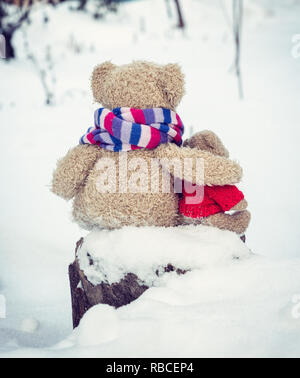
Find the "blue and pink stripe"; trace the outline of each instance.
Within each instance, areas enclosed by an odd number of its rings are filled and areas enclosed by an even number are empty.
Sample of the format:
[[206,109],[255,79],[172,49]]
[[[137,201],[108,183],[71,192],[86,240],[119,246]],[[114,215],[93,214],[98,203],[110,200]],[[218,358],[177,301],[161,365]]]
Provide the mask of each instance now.
[[143,148],[151,149],[155,148],[161,144],[172,142],[180,146],[182,143],[182,137],[184,130],[184,126],[178,114],[171,110],[163,108],[143,109],[136,109],[125,107],[116,108],[111,111],[104,108],[100,108],[96,110],[94,115],[95,127],[89,128],[86,134],[81,137],[79,144],[93,144],[110,151],[128,151]]

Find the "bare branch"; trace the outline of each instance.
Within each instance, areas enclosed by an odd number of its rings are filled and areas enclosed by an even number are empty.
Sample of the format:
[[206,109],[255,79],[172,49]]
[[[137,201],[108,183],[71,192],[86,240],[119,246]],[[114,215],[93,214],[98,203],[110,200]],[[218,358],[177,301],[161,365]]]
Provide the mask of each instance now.
[[241,49],[241,36],[243,16],[243,0],[233,0],[232,4],[233,26],[233,32],[236,49],[235,58],[235,71],[237,76],[238,82],[238,86],[240,99],[243,99],[244,95],[243,91],[243,87],[241,71],[240,65]]
[[[7,5],[0,1],[0,33],[4,36],[6,43],[6,58],[11,59],[15,57],[15,53],[14,48],[12,44],[12,39],[15,32],[21,27],[24,22],[28,20],[31,10],[31,5],[24,7],[16,7],[9,4],[9,10]],[[11,9],[15,9],[14,13],[11,12]]]
[[183,29],[184,27],[185,29],[185,23],[183,17],[182,9],[181,8],[180,1],[178,0],[174,0],[175,2],[176,7],[178,15],[178,27]]

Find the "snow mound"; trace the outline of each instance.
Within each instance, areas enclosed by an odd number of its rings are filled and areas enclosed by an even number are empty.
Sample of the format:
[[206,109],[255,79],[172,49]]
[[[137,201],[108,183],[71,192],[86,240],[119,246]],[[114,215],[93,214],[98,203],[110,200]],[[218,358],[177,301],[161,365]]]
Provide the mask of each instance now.
[[40,326],[40,324],[38,320],[34,318],[26,318],[22,320],[20,328],[21,331],[27,333],[33,333],[38,331]]
[[201,269],[212,266],[218,266],[230,263],[234,260],[247,258],[251,257],[251,252],[235,233],[201,225],[197,226],[190,225],[173,228],[164,228],[144,227],[140,228],[130,227],[112,231],[102,230],[89,233],[78,253],[81,268],[90,282],[96,285],[102,282],[111,284],[119,281],[129,273],[134,273],[148,286],[155,286],[159,284],[159,278],[167,265],[171,264],[178,269],[187,270]]
[[119,320],[116,314],[116,310],[112,307],[108,305],[99,304],[99,305],[93,307],[87,311],[87,312],[81,320],[79,327],[76,331],[79,346],[90,346],[108,342],[115,340],[118,336],[119,332]]
[[[93,307],[86,313],[77,329],[65,340],[58,345],[45,351],[40,349],[31,351],[31,355],[44,353],[52,356],[102,358],[168,358],[217,357],[221,358],[246,357],[300,357],[300,294],[300,283],[299,278],[300,260],[272,260],[256,255],[252,258],[217,266],[212,266],[202,270],[194,270],[186,275],[167,274],[162,277],[162,286],[149,288],[143,295],[128,305],[116,309],[101,305]],[[7,354],[15,356],[18,352]]]

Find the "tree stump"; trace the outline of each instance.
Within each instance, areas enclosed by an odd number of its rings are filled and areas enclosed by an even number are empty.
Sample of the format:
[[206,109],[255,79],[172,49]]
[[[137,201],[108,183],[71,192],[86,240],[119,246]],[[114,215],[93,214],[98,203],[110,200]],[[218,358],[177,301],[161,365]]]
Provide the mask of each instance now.
[[[143,284],[135,274],[129,273],[119,282],[111,285],[103,282],[96,286],[89,282],[83,271],[80,268],[79,262],[77,258],[77,254],[83,243],[84,239],[82,238],[76,243],[75,258],[74,263],[69,266],[69,275],[71,291],[73,323],[73,327],[76,328],[79,324],[81,319],[90,308],[98,304],[107,304],[116,308],[126,305],[140,297],[149,287]],[[171,272],[175,271],[179,274],[185,274],[187,271],[175,268],[170,264],[164,268],[164,272]],[[89,264],[93,265],[92,259]],[[160,275],[157,270],[157,275]]]
[[[76,244],[75,257],[74,263],[69,266],[69,275],[71,291],[73,322],[73,327],[76,328],[79,324],[81,319],[90,308],[98,304],[106,304],[118,308],[128,304],[140,297],[149,287],[142,282],[137,275],[129,272],[120,282],[110,284],[103,282],[97,285],[92,284],[87,278],[81,268],[77,257],[79,251],[83,244],[84,240],[82,237]],[[175,268],[172,264],[168,264],[163,268],[163,272],[172,272],[176,271],[178,275],[184,274],[188,271]],[[88,255],[90,265],[94,265],[92,258]],[[159,276],[161,271],[157,270],[155,275]],[[241,237],[243,242],[245,242],[245,236]]]

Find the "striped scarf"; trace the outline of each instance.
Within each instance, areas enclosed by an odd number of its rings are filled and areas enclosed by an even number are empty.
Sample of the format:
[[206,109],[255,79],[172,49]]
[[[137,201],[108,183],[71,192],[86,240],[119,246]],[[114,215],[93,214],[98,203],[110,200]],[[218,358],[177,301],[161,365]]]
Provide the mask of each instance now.
[[182,136],[184,131],[184,127],[180,118],[177,113],[168,109],[161,108],[145,109],[137,109],[122,107],[111,110],[100,108],[95,111],[95,126],[88,129],[87,133],[81,137],[79,144],[92,144],[111,151],[128,151],[142,148],[153,149],[161,144],[171,142],[176,143],[179,147],[182,143]]

